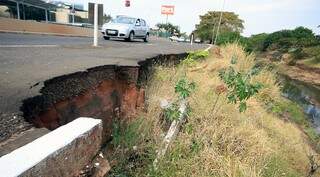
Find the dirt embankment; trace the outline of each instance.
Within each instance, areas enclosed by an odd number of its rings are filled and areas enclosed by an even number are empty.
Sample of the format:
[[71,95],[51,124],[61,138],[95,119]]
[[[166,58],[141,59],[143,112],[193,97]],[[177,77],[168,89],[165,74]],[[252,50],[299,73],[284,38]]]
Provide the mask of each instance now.
[[319,89],[320,89],[320,69],[318,68],[314,68],[310,67],[298,62],[293,65],[289,65],[288,63],[289,63],[291,59],[289,54],[283,54],[280,52],[272,51],[268,51],[270,52],[266,52],[258,54],[257,59],[263,62],[277,65],[279,69],[280,74],[285,75],[291,79],[303,82]]
[[300,81],[313,86],[314,87],[320,89],[320,72],[317,70],[313,70],[300,65],[294,66],[289,66],[285,64],[281,64],[280,63],[279,68],[280,73],[285,75],[294,80]]
[[152,71],[153,65],[162,64],[177,64],[181,59],[185,58],[187,54],[180,54],[178,55],[161,55],[144,61],[139,63],[140,66],[116,66],[112,65],[96,67],[83,72],[79,72],[54,78],[44,82],[44,86],[40,91],[40,95],[24,100],[21,109],[26,120],[37,127],[44,127],[52,130],[73,120],[79,117],[89,117],[98,118],[103,120],[103,124],[105,136],[105,140],[108,140],[111,134],[113,120],[118,118],[125,119],[134,117],[138,109],[144,107],[144,84]]

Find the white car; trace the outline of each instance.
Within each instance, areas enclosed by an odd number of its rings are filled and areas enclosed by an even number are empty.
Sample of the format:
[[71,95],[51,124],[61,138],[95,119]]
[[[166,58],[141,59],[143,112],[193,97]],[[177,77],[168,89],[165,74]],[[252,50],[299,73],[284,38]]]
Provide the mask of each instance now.
[[196,38],[194,42],[197,43],[201,43],[201,39],[197,38]]
[[178,41],[179,38],[176,36],[173,36],[169,37],[170,41]]
[[148,42],[149,38],[149,28],[145,20],[140,18],[136,18],[124,16],[117,16],[117,17],[108,23],[104,24],[101,31],[103,35],[104,39],[108,40],[111,38],[117,38],[124,39],[127,41],[131,41],[134,39],[142,39],[145,41],[143,42]]
[[180,37],[180,39],[179,37],[177,41],[180,42],[185,42],[185,38],[184,37]]

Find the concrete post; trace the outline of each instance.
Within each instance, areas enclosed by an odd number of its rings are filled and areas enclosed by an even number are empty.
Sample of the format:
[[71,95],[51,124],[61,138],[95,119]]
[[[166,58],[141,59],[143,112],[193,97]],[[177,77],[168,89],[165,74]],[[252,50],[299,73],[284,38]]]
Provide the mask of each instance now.
[[191,41],[190,39],[191,45],[193,45],[194,35],[195,34],[191,34]]
[[93,46],[97,47],[98,45],[98,3],[95,3],[94,6],[94,42]]
[[73,26],[75,22],[75,5],[74,7],[75,4],[73,2],[72,9],[72,22]]
[[17,13],[17,17],[20,21],[20,11],[19,2],[16,2]]

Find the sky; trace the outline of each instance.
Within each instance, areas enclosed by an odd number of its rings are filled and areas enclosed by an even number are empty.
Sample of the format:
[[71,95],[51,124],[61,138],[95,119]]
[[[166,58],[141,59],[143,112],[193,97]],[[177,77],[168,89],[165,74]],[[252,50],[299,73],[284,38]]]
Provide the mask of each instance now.
[[[316,34],[320,34],[320,28],[316,28],[320,23],[320,0],[226,0],[224,11],[229,11],[234,12],[239,15],[240,18],[244,20],[244,26],[245,28],[242,34],[245,36],[249,36],[253,34],[264,33],[269,33],[283,29],[293,29],[299,26],[304,26],[313,30]],[[173,16],[169,16],[169,22],[180,26],[181,30],[184,32],[190,33],[200,21],[199,16],[204,14],[209,11],[221,11],[223,4],[223,0],[131,0],[131,7],[125,7],[125,0],[65,0],[68,2],[83,3],[86,10],[88,1],[98,1],[104,4],[104,13],[109,14],[113,17],[117,15],[126,15],[143,18],[147,21],[150,27],[154,27],[155,24],[166,21],[166,16],[161,15],[161,5],[175,5],[175,13]]]

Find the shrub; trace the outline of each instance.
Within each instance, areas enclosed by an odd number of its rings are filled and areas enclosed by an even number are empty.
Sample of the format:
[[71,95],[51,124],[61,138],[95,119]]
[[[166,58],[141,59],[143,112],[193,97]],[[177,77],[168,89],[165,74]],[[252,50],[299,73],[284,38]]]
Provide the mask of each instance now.
[[175,92],[179,94],[179,98],[181,99],[185,99],[190,96],[191,92],[195,90],[195,84],[194,82],[190,82],[185,78],[181,78],[183,79],[180,79],[177,83],[175,87]]
[[257,51],[262,51],[264,46],[263,47],[264,42],[268,36],[268,34],[264,33],[260,33],[262,34],[252,35],[251,37],[247,38],[246,39],[244,43],[246,48],[246,51],[250,52]]
[[[258,70],[256,68],[252,68],[248,73],[242,73],[237,71],[231,66],[226,70],[224,70],[220,71],[219,75],[220,77],[227,86],[229,90],[227,97],[230,103],[235,103],[240,102],[239,106],[239,110],[240,112],[244,112],[247,108],[246,101],[247,100],[254,95],[262,88],[262,84],[258,83],[251,83],[249,82],[251,77],[258,74]],[[236,63],[236,58],[233,58],[231,62],[234,64]]]
[[191,52],[190,51],[186,59],[182,61],[182,64],[188,66],[194,66],[196,65],[196,61],[205,59],[205,58],[209,56],[209,52],[208,51],[200,50],[199,51]]
[[230,43],[236,42],[240,40],[241,40],[242,37],[241,37],[240,33],[236,32],[222,32],[218,37],[216,44],[216,45],[220,45]]
[[208,51],[202,50],[198,50],[200,51],[190,52],[189,53],[187,59],[191,59],[196,60],[203,59],[207,57],[208,57],[209,53]]
[[283,50],[286,51],[290,48],[294,47],[298,47],[303,48],[301,47],[306,47],[318,44],[319,42],[316,37],[314,33],[310,29],[302,27],[299,27],[293,30],[283,30],[272,33],[266,38],[263,44],[263,50],[272,49],[278,48]]

